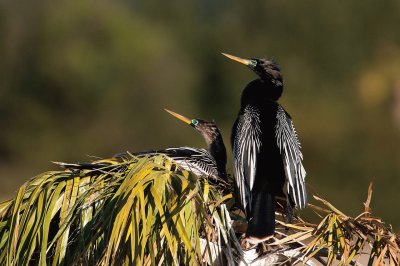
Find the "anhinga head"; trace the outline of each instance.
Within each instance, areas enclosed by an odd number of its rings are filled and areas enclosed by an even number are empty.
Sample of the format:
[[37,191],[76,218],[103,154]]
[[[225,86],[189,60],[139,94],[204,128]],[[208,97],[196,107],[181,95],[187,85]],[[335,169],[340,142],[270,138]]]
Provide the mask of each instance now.
[[280,68],[277,63],[271,60],[265,59],[245,59],[224,53],[221,53],[230,59],[245,65],[248,67],[258,75],[264,84],[256,84],[260,87],[266,87],[262,93],[264,95],[256,95],[259,96],[265,96],[272,100],[278,100],[282,94],[283,88],[283,80],[282,75],[280,71]]

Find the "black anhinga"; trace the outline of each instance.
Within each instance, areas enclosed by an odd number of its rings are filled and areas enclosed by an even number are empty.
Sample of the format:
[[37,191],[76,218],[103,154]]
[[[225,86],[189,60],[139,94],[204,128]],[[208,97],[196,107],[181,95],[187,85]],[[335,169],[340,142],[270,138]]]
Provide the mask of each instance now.
[[[130,157],[130,155],[137,156],[152,156],[160,154],[164,154],[171,158],[183,168],[200,176],[205,176],[218,183],[220,181],[227,181],[226,166],[227,159],[225,146],[222,137],[221,133],[215,122],[211,122],[199,119],[190,119],[169,110],[164,109],[169,113],[192,127],[202,135],[208,146],[208,150],[200,148],[187,147],[167,148],[162,150],[140,151],[142,152],[124,153],[118,154],[114,156],[116,159]],[[59,165],[65,168],[70,169],[83,170],[81,169],[92,170],[107,168],[109,165],[105,164],[87,163],[79,164],[59,163],[55,162]]]
[[235,179],[241,202],[248,221],[248,228],[246,234],[247,241],[251,243],[259,243],[269,238],[275,232],[275,207],[276,201],[275,197],[284,195],[283,188],[287,181],[288,202],[287,207],[291,209],[291,204],[295,203],[298,208],[304,208],[307,204],[307,199],[305,183],[305,171],[302,164],[303,157],[300,148],[300,144],[290,116],[277,101],[283,92],[283,81],[279,66],[275,62],[265,59],[244,59],[226,54],[222,54],[231,59],[247,66],[260,77],[250,82],[244,89],[241,96],[241,107],[237,118],[233,126],[231,138],[233,151]]

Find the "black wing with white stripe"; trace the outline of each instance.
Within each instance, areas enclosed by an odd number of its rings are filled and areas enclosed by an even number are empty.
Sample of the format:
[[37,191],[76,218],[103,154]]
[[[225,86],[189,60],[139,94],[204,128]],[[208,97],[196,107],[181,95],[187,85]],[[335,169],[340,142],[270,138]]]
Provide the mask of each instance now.
[[298,208],[304,208],[307,204],[307,196],[305,182],[306,173],[302,164],[303,156],[300,150],[301,146],[291,119],[288,113],[284,110],[282,106],[278,106],[277,115],[276,134],[277,144],[282,155],[286,176],[288,183],[288,193],[290,194]]
[[260,119],[258,110],[248,105],[244,110],[243,114],[239,116],[234,128],[233,133],[234,137],[233,142],[233,148],[234,166],[235,176],[241,203],[246,213],[250,213],[251,209],[251,191],[253,187],[256,175],[257,161],[257,156],[260,152],[261,142],[260,138],[261,134],[260,123]]
[[[186,170],[190,171],[199,176],[203,176],[210,177],[220,182],[219,174],[216,161],[207,150],[198,148],[184,147],[180,147],[178,148],[169,148],[162,150],[145,151],[133,153],[121,153],[116,155],[115,158],[126,158],[128,159],[132,156],[139,156],[137,157],[148,156],[165,155],[171,158],[179,165]],[[94,170],[107,169],[107,167],[111,167],[112,165],[97,163],[91,163],[75,164],[54,162],[64,168],[70,169],[81,170]]]
[[214,158],[210,154],[207,150],[203,149],[194,148],[188,147],[182,147],[178,148],[168,148],[160,152],[160,153],[164,154],[168,156],[178,163],[184,169],[192,172],[199,176],[205,176],[217,178],[218,174],[217,164]]

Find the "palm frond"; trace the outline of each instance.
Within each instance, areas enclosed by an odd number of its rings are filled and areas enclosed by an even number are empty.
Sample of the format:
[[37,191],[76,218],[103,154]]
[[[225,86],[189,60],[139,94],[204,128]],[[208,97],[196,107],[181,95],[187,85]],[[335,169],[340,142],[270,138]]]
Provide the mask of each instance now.
[[[108,160],[101,160],[108,165],[101,169],[76,171],[59,171],[47,172],[32,179],[21,187],[16,198],[0,205],[0,264],[66,264],[118,264],[154,265],[162,263],[171,264],[192,264],[201,263],[207,257],[213,261],[218,253],[212,252],[213,243],[217,243],[219,247],[231,247],[236,239],[230,225],[230,216],[224,204],[231,196],[227,195],[223,198],[214,186],[177,166],[168,158],[161,156],[145,158],[132,158],[123,162]],[[231,265],[237,253],[234,249],[224,249]]]
[[[357,265],[361,259],[368,265],[388,264],[397,266],[400,262],[400,238],[381,219],[372,216],[370,205],[372,197],[372,184],[368,190],[368,196],[361,214],[356,217],[350,217],[321,197],[314,196],[316,203],[308,206],[321,218],[318,224],[310,223],[295,215],[293,224],[286,224],[283,217],[284,209],[279,209],[277,239],[267,244],[267,252],[258,253],[253,250],[243,251],[237,237],[246,230],[237,213],[231,213],[227,206],[232,206],[232,196],[219,186],[182,169],[167,157],[161,155],[148,157],[129,156],[123,160],[101,160],[94,162],[102,167],[47,172],[37,176],[26,183],[20,188],[15,198],[0,204],[0,265],[38,264],[64,265],[76,264],[93,265],[127,264],[131,265],[190,264],[235,265],[242,261],[250,265],[260,263],[301,263],[311,265],[319,263],[323,265]],[[236,217],[240,221],[232,221],[230,217]]]
[[307,223],[298,218],[298,223],[294,225],[289,225],[279,222],[294,231],[290,234],[272,244],[282,246],[303,241],[308,244],[301,244],[299,250],[302,262],[306,262],[313,258],[323,262],[324,265],[356,265],[362,255],[364,261],[368,261],[368,265],[381,265],[385,262],[389,265],[398,265],[400,261],[400,240],[399,236],[395,234],[390,226],[386,226],[384,222],[379,218],[372,216],[371,211],[370,204],[372,196],[372,182],[368,190],[368,196],[364,206],[364,210],[361,214],[354,218],[346,215],[337,208],[327,201],[318,196],[314,196],[320,206],[309,204],[309,206],[323,218],[318,224],[313,224]]

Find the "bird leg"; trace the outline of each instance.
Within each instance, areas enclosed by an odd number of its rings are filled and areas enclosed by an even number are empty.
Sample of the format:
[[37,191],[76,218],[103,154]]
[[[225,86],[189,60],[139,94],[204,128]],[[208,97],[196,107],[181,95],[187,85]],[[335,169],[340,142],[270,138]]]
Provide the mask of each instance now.
[[263,255],[263,254],[267,253],[268,249],[268,248],[265,242],[260,242],[262,243],[259,243],[256,249],[256,251],[259,255]]
[[287,198],[285,199],[287,199],[285,211],[285,222],[288,223],[293,223],[293,208],[291,204],[290,197],[291,196],[287,196]]
[[255,245],[256,245],[263,242],[273,239],[274,235],[269,235],[267,236],[259,238],[261,237],[248,237],[250,236],[245,237],[245,240],[249,243]]
[[281,209],[280,210],[286,224],[287,223],[293,223],[293,204],[290,198],[290,196],[286,195],[284,196],[277,196],[275,197],[278,205]]
[[243,236],[240,240],[240,245],[242,249],[242,250],[247,251],[245,250],[249,250],[255,247],[258,244],[253,244],[247,241],[248,240],[244,237]]

